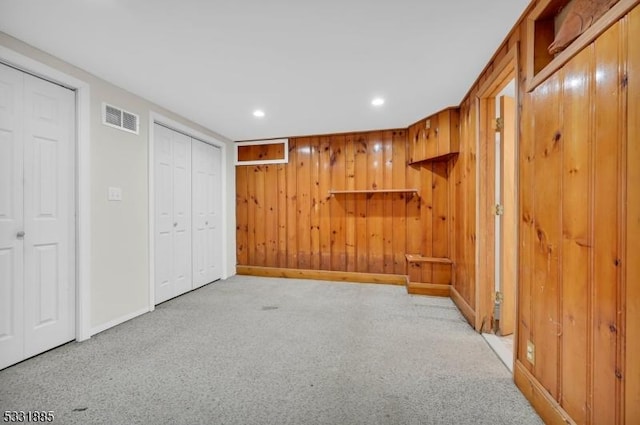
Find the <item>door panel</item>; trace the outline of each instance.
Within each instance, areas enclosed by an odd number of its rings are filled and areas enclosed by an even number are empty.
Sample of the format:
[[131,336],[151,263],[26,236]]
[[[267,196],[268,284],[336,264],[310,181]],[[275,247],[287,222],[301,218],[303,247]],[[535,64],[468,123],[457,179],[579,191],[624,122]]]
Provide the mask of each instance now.
[[221,173],[222,165],[222,159],[221,148],[214,146],[210,147],[212,165],[211,168],[212,172],[208,176],[209,185],[208,212],[208,231],[209,235],[207,239],[208,245],[209,261],[208,265],[209,271],[209,280],[212,281],[222,278],[223,250],[222,240],[223,242],[222,210],[222,177]]
[[23,359],[24,326],[23,321],[23,240],[16,236],[24,227],[23,220],[23,194],[22,183],[23,177],[22,128],[19,124],[23,111],[23,84],[24,74],[16,70],[0,64],[0,369]]
[[0,369],[74,339],[75,333],[75,255],[74,144],[75,92],[0,64]]
[[25,75],[24,185],[24,222],[25,352],[27,357],[74,339],[75,316],[74,211],[74,163],[73,154],[74,92],[29,75]]
[[155,204],[155,304],[160,303],[192,289],[191,264],[191,138],[157,124],[154,127]]
[[516,321],[515,311],[516,295],[516,268],[517,236],[516,198],[515,141],[515,99],[504,95],[500,99],[500,114],[503,124],[500,134],[501,158],[501,195],[504,214],[500,216],[501,221],[500,232],[501,237],[499,258],[501,259],[501,268],[500,272],[501,282],[501,289],[503,296],[501,308],[500,327],[500,335],[509,335],[514,332]]
[[219,212],[221,204],[220,148],[197,140],[193,140],[193,223],[193,235],[194,239],[193,252],[194,288],[221,278],[221,227],[218,221],[221,217]]
[[176,289],[174,296],[184,293],[192,289],[191,264],[191,138],[174,131],[173,138],[174,159],[173,174],[173,193],[174,241],[174,278]]

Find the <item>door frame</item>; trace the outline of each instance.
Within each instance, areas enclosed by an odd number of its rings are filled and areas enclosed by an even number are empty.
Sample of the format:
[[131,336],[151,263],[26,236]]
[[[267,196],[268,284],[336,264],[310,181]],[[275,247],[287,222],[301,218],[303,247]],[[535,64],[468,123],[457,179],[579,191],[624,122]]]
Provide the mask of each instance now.
[[[515,179],[515,217],[519,217],[519,172],[518,168],[519,148],[519,110],[520,92],[519,41],[500,61],[495,64],[493,70],[478,90],[475,101],[478,109],[476,128],[476,148],[479,155],[477,174],[476,197],[477,201],[476,218],[476,227],[478,231],[478,240],[476,246],[476,290],[475,329],[480,332],[491,329],[491,321],[487,319],[493,315],[495,266],[495,219],[493,210],[495,201],[495,133],[493,124],[495,120],[495,98],[506,83],[513,79],[515,80],[515,147],[513,160],[516,164]],[[518,299],[518,279],[516,275],[515,288],[515,313],[516,323],[514,335],[514,360],[518,349],[517,343]],[[519,228],[516,232],[516,258],[518,258],[519,240]]]
[[227,182],[227,144],[168,117],[152,110],[149,115],[148,146],[148,163],[149,229],[149,311],[155,310],[155,192],[154,136],[154,125],[159,124],[206,143],[221,148],[221,182],[222,188],[221,192],[222,202],[221,208],[222,214],[222,236],[223,252],[222,279],[229,278],[228,264],[227,260],[229,251],[228,236],[227,230],[229,223],[227,208],[227,197],[228,193]]
[[61,85],[75,91],[75,138],[74,142],[75,154],[75,170],[73,191],[75,198],[75,284],[76,290],[75,319],[75,341],[84,341],[91,337],[90,293],[91,285],[91,245],[90,220],[91,216],[90,165],[90,85],[84,81],[29,57],[8,48],[0,44],[0,62],[53,83]]

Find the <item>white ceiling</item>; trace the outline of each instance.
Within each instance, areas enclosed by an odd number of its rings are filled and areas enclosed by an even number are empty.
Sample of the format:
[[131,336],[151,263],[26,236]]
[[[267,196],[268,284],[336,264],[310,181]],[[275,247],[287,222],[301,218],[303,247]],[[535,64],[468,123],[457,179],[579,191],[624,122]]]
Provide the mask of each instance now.
[[[403,127],[445,107],[458,104],[528,4],[527,0],[146,0],[0,0],[0,30],[73,64],[234,140],[239,140]],[[374,96],[383,96],[387,102],[376,109],[370,102]],[[259,107],[267,114],[258,120],[251,113]]]

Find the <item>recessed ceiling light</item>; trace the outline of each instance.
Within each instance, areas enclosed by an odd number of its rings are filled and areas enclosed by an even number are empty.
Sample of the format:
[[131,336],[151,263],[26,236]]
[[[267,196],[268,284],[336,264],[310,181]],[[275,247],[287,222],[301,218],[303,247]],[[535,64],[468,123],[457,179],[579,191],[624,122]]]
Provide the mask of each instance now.
[[260,110],[255,110],[253,113],[254,117],[261,118],[265,116],[265,115],[264,111]]
[[371,103],[374,106],[380,106],[384,104],[385,102],[385,100],[383,98],[377,97],[373,99]]

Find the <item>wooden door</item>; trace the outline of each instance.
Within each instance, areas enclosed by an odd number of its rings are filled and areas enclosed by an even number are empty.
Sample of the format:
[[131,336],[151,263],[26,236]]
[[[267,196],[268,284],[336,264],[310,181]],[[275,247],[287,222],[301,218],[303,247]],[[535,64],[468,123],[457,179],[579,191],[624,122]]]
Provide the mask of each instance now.
[[515,309],[516,301],[517,221],[516,210],[517,206],[516,189],[516,171],[515,102],[512,97],[502,96],[499,99],[499,112],[502,125],[499,133],[500,143],[500,193],[503,212],[500,218],[500,251],[497,256],[500,260],[500,285],[502,296],[501,312],[499,326],[499,334],[508,336],[514,332],[516,321]]

